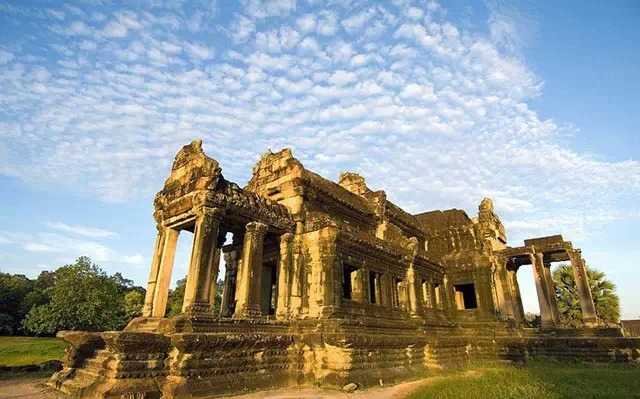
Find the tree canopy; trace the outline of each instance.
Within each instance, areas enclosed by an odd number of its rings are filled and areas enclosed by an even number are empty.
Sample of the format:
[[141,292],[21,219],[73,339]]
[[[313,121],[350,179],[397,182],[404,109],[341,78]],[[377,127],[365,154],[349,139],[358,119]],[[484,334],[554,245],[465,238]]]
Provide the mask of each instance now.
[[[578,327],[582,325],[582,312],[572,269],[571,265],[560,265],[553,273],[553,278],[556,288],[556,294],[561,321],[564,325]],[[587,268],[587,275],[593,298],[597,316],[603,322],[607,324],[615,324],[619,322],[620,310],[619,299],[615,291],[615,284],[606,278],[605,273],[595,269]]]
[[131,318],[140,316],[145,293],[142,287],[134,287],[132,281],[124,278],[121,274],[108,275],[87,257],[80,257],[72,264],[63,266],[52,272],[44,270],[34,281],[23,275],[15,275],[0,273],[0,334],[12,335],[17,334],[51,335],[63,329],[85,330],[92,331],[122,329]]

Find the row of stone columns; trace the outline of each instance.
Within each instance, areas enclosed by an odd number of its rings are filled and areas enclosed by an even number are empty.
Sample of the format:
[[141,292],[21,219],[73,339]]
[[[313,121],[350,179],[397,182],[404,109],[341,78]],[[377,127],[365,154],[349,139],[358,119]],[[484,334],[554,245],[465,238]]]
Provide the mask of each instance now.
[[[545,261],[544,254],[535,252],[529,255],[533,273],[539,305],[542,328],[550,328],[560,326],[560,318],[555,291],[555,286],[552,276],[550,263]],[[501,302],[499,307],[506,317],[520,322],[525,318],[515,268],[509,269],[505,264],[496,269],[496,277],[495,281],[498,297]],[[585,264],[579,250],[568,251],[583,315],[583,320],[586,326],[596,326],[598,322],[588,280]]]
[[[205,312],[209,311],[215,297],[216,283],[218,272],[220,248],[220,223],[223,212],[218,208],[201,207],[196,212],[193,243],[183,303],[183,312]],[[158,232],[143,310],[143,317],[164,317],[166,310],[169,288],[178,238],[180,232],[179,228],[159,225]]]
[[[196,211],[193,243],[186,284],[182,312],[203,313],[210,312],[215,299],[221,246],[221,229],[222,209],[203,207]],[[255,317],[260,314],[261,278],[263,263],[263,251],[264,239],[267,227],[264,223],[250,222],[246,227],[241,255],[239,259],[235,252],[226,253],[227,270],[222,298],[222,316],[230,307],[230,301],[236,300],[234,317],[239,318]],[[179,229],[163,226],[159,226],[143,311],[143,317],[163,317],[166,311],[169,287],[179,233]]]
[[[241,250],[235,246],[225,252],[226,270],[220,313],[220,317],[232,317],[238,319],[254,318],[262,316],[262,272],[263,264],[264,242],[267,226],[259,221],[247,223]],[[292,307],[291,300],[297,272],[292,268],[294,255],[292,247],[293,233],[284,233],[280,238],[280,252],[277,276],[277,283],[276,316],[281,319],[286,317]]]

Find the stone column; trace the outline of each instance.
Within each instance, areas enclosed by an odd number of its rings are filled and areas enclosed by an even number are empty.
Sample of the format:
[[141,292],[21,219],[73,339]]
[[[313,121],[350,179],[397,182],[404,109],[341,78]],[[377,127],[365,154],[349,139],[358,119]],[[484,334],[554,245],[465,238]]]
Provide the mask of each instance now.
[[224,253],[225,265],[226,269],[220,311],[220,317],[229,317],[230,315],[231,305],[235,300],[236,275],[237,271],[237,254],[236,250],[232,250]]
[[288,311],[290,295],[290,286],[291,280],[293,255],[292,248],[293,234],[289,233],[286,233],[280,236],[280,251],[278,283],[278,293],[276,315],[277,319],[284,319],[288,316]]
[[383,305],[383,302],[382,283],[381,281],[382,275],[378,273],[377,272],[375,278],[374,282],[375,286],[375,292],[378,306],[379,305]]
[[417,290],[416,275],[413,264],[412,262],[407,271],[406,277],[407,279],[407,302],[409,314],[413,317],[418,317],[419,313],[419,308]]
[[524,310],[518,282],[517,277],[517,270],[511,270],[507,269],[507,278],[510,286],[509,290],[513,298],[512,304],[515,318],[517,322],[521,323],[524,319]]
[[[180,231],[168,228],[164,228],[162,243],[162,248],[161,253],[157,261],[157,271],[155,283],[148,282],[154,285],[152,292],[153,297],[150,316],[153,317],[163,317],[167,309],[167,301],[169,297],[169,285],[171,282],[171,272],[173,268],[173,263],[176,253],[176,248]],[[153,266],[152,271],[153,274]]]
[[361,267],[353,272],[351,274],[352,300],[359,303],[365,303],[367,297],[366,282],[366,278],[365,269]]
[[439,298],[439,294],[438,293],[438,298],[436,298],[436,284],[431,278],[428,282],[428,287],[430,298],[430,308],[433,309],[437,309],[439,306],[438,302]]
[[211,270],[209,294],[209,302],[212,307],[214,306],[217,292],[217,281],[219,273],[220,255],[221,250],[219,246],[213,249],[213,253],[211,257],[212,261]]
[[218,235],[214,248],[213,246],[213,253],[211,259],[211,276],[209,292],[209,302],[212,308],[215,306],[216,297],[218,288],[217,284],[219,272],[220,260],[221,249],[226,239],[226,232],[220,228]]
[[506,261],[502,260],[498,260],[495,264],[494,279],[495,283],[496,295],[499,301],[498,308],[503,316],[508,319],[515,319],[514,312],[514,307],[512,301],[513,298],[509,289],[508,288],[508,278],[506,266]]
[[559,312],[557,302],[555,291],[555,283],[554,283],[551,271],[551,263],[545,263],[543,269],[546,282],[547,288],[549,295],[551,311],[553,320],[556,326],[558,326],[560,322]]
[[385,273],[380,276],[381,294],[381,298],[380,302],[382,306],[391,307],[392,302],[391,277],[389,273]]
[[547,283],[544,274],[544,270],[543,253],[537,253],[530,256],[539,304],[541,320],[541,327],[546,328],[554,327],[554,325],[550,302],[547,289]]
[[152,260],[145,297],[142,313],[143,317],[150,317],[152,313],[154,299],[157,282],[158,274],[162,257],[162,253],[166,237],[165,228],[159,225],[158,224],[157,229],[158,230],[155,242]]
[[263,255],[264,237],[268,226],[259,222],[251,222],[246,225],[246,231],[243,245],[241,275],[238,279],[238,286],[236,307],[235,311],[234,318],[249,318],[261,315],[260,298],[261,278],[263,263]]
[[203,207],[197,210],[197,214],[194,233],[194,238],[190,263],[185,290],[185,294],[183,304],[183,312],[190,312],[194,313],[203,312],[209,312],[211,308],[210,298],[211,278],[214,266],[213,263],[216,251],[217,242],[222,214],[222,209]]
[[579,297],[584,323],[587,327],[593,327],[598,325],[598,321],[593,300],[592,295],[588,281],[586,266],[579,250],[577,250],[569,253],[574,275],[577,291]]

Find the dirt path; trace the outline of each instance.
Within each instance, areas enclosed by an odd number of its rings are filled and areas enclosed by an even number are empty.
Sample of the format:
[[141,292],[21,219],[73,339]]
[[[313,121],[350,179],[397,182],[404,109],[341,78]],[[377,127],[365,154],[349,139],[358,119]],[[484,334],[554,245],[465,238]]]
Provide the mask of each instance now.
[[[406,382],[391,386],[377,387],[364,390],[358,390],[353,393],[346,393],[341,391],[315,388],[286,388],[240,395],[229,396],[228,399],[344,399],[348,398],[369,399],[404,399],[418,388],[438,381],[448,376],[435,376],[427,378]],[[16,379],[0,380],[0,399],[56,399],[56,395],[44,385],[46,378],[33,378],[26,377]],[[477,375],[478,371],[469,370],[462,374],[470,377]]]
[[37,378],[29,377],[19,377],[21,378],[9,379],[4,379],[0,380],[0,399],[55,399],[55,395],[44,385],[48,379],[41,377]]

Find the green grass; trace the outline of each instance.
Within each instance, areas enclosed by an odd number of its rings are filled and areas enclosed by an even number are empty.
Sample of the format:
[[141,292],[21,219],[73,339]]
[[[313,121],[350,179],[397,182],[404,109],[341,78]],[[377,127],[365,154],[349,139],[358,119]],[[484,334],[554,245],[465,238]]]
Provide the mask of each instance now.
[[477,399],[484,398],[505,399],[509,398],[520,399],[544,398],[548,399],[571,398],[587,399],[596,398],[640,398],[640,368],[620,365],[595,366],[569,363],[539,362],[529,362],[526,366],[490,365],[481,366],[465,371],[444,374],[412,394],[409,399]]
[[5,366],[20,366],[38,364],[50,360],[61,360],[64,354],[64,349],[66,345],[62,340],[55,338],[23,337],[0,337],[0,365]]

